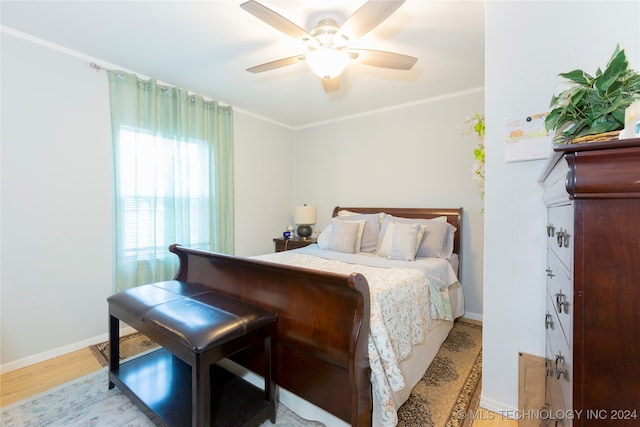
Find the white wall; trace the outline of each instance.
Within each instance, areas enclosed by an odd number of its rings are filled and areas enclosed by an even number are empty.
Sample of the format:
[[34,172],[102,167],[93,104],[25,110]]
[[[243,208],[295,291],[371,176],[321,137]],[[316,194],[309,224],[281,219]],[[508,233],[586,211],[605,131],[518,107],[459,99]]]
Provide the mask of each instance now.
[[561,90],[562,82],[557,73],[580,69],[594,73],[597,67],[604,67],[618,42],[625,49],[634,69],[639,71],[640,47],[640,1],[595,1],[571,2],[553,1],[510,2],[488,1],[486,11],[486,65],[487,169],[484,261],[484,318],[482,406],[494,410],[512,410],[518,408],[517,367],[519,351],[544,356],[545,234],[546,216],[537,180],[544,166],[544,161],[505,164],[503,135],[505,122],[511,118],[547,111],[552,94]]
[[274,248],[273,238],[280,236],[292,220],[293,205],[292,198],[293,185],[294,131],[276,124],[254,118],[245,114],[234,112],[236,193],[235,197],[236,219],[235,241],[236,245],[235,254],[249,256],[273,252]]
[[[106,339],[108,317],[106,299],[113,291],[113,262],[112,173],[108,88],[106,73],[92,70],[87,59],[76,53],[48,47],[2,33],[2,121],[1,292],[1,369],[5,371],[53,357]],[[293,150],[294,134],[292,130],[236,110],[235,115],[236,254],[249,255],[273,251],[272,238],[278,235],[289,221],[292,203]]]
[[482,261],[483,231],[482,202],[478,185],[472,175],[473,151],[479,140],[473,135],[462,135],[459,126],[464,119],[483,111],[484,93],[482,89],[426,102],[303,129],[297,131],[294,200],[298,203],[306,203],[318,206],[318,222],[315,227],[320,229],[329,224],[333,206],[426,207],[464,207],[463,270],[461,279],[465,292],[467,315],[478,318],[482,315]]
[[112,245],[111,172],[110,168],[108,87],[104,83],[104,75],[98,75],[82,61],[13,37],[2,36],[2,299],[1,304],[2,364],[79,341],[106,331],[107,321],[105,300],[110,293],[112,280]]

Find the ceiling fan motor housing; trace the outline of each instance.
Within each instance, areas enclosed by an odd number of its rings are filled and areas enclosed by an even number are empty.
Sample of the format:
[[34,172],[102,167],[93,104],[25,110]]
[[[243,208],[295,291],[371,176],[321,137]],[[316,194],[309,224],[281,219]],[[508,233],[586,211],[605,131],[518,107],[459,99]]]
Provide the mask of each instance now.
[[311,30],[310,34],[319,42],[321,46],[336,49],[343,49],[347,47],[348,38],[343,35],[337,35],[339,28],[340,28],[335,20],[330,18],[320,20],[318,25]]

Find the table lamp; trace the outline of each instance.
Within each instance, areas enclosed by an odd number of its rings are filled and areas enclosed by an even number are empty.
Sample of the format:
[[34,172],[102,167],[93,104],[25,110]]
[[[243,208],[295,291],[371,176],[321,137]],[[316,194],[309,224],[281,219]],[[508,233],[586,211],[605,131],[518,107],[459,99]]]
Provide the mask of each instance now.
[[298,225],[297,231],[297,235],[304,240],[308,240],[312,233],[311,225],[316,223],[316,206],[309,206],[305,205],[295,207],[294,221],[296,225]]

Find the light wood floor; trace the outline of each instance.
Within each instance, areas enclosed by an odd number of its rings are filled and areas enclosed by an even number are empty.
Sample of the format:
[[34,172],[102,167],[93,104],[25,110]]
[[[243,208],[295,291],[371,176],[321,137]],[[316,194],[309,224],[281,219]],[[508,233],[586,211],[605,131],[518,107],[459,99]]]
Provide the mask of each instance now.
[[0,406],[5,406],[15,402],[42,392],[80,377],[84,376],[100,369],[101,365],[89,349],[85,348],[65,355],[3,374],[0,378]]
[[[47,390],[98,370],[102,367],[90,350],[87,348],[4,374],[0,376],[0,406],[5,406]],[[473,427],[517,427],[517,421],[505,419],[499,415],[480,408],[479,412],[475,412],[468,414],[474,419]]]

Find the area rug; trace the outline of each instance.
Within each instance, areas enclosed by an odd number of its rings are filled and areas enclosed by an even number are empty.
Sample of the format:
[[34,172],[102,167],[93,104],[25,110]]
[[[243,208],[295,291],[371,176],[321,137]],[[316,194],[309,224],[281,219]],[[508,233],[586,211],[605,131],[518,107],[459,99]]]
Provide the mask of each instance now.
[[[158,347],[159,345],[144,335],[136,332],[131,334],[120,337],[120,359],[121,361],[134,356],[145,353]],[[103,367],[109,365],[109,356],[110,346],[108,341],[88,347]]]
[[[108,389],[108,368],[105,367],[96,372],[35,396],[2,408],[0,423],[3,427],[95,427],[102,426],[153,427],[154,425],[118,388]],[[281,403],[277,409],[277,424],[272,424],[267,420],[260,427],[276,426],[289,427],[323,427],[323,424],[303,419]]]
[[480,326],[458,320],[425,374],[414,388],[409,398],[400,408],[398,412],[398,427],[461,427],[469,425],[469,411],[477,409],[478,399],[473,397],[481,378],[482,362],[482,330]]
[[[409,399],[398,411],[399,420],[398,427],[467,427],[465,418],[473,404],[477,405],[477,399],[473,399],[481,374],[481,327],[469,323],[457,321],[434,361],[421,380],[414,388]],[[0,425],[8,427],[109,426],[152,427],[152,423],[131,401],[116,388],[107,390],[108,372],[105,366],[99,371],[22,401],[3,407]],[[139,333],[121,337],[121,357],[125,359],[154,349],[158,345]],[[284,405],[278,404],[276,426],[299,427],[320,427],[324,424],[303,419]],[[92,347],[92,351],[104,366],[108,365],[108,342]],[[267,420],[262,426],[273,426]]]

